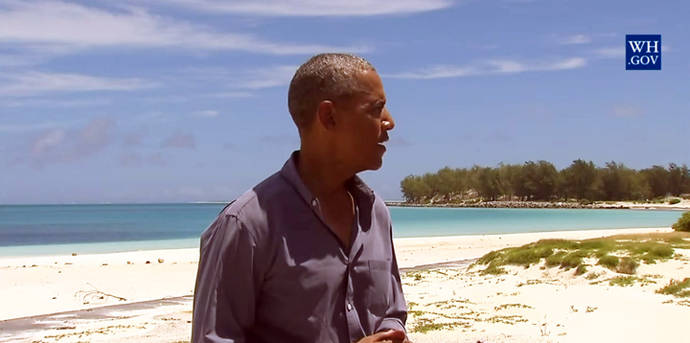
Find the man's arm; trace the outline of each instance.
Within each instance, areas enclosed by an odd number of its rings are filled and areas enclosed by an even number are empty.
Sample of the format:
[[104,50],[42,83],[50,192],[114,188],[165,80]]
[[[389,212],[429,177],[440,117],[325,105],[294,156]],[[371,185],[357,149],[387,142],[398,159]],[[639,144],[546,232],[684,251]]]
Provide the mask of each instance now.
[[391,236],[391,249],[392,255],[391,278],[391,287],[388,296],[390,300],[390,304],[383,320],[375,332],[379,332],[389,330],[399,330],[405,332],[405,325],[407,317],[407,309],[401,286],[402,285],[399,273],[392,237],[392,227],[390,228]]
[[244,343],[246,331],[253,324],[255,311],[255,299],[258,292],[255,265],[255,240],[248,231],[235,216],[221,214],[202,235],[201,240],[199,264],[194,296],[192,331],[192,343]]

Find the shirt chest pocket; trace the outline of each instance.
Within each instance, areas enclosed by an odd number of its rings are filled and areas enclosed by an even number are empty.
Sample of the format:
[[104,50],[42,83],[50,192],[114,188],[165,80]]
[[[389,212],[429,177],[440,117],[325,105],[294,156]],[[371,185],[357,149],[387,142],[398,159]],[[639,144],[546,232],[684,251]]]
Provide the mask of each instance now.
[[370,287],[368,287],[368,295],[367,297],[371,312],[378,316],[383,316],[389,306],[389,295],[391,288],[391,262],[383,260],[368,260],[368,266],[367,275],[370,282]]

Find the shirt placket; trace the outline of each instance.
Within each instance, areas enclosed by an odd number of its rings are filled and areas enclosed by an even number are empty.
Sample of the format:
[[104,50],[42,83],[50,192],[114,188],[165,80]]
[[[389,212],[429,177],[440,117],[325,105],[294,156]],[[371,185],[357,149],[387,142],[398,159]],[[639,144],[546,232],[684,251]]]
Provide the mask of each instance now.
[[338,237],[332,231],[327,225],[321,213],[318,201],[315,197],[311,202],[313,211],[321,221],[325,229],[330,232],[339,245],[344,264],[346,265],[345,272],[345,278],[346,282],[344,310],[350,342],[357,341],[365,336],[354,301],[355,293],[352,275],[354,266],[353,260],[359,250],[358,248],[359,228],[359,206],[355,205],[355,212],[354,229],[350,244],[349,254],[344,251]]
[[366,335],[361,324],[357,309],[354,302],[355,293],[352,275],[355,263],[354,259],[361,247],[358,246],[359,236],[359,210],[358,206],[355,206],[355,216],[353,237],[350,244],[350,248],[346,263],[347,264],[346,275],[347,284],[345,298],[345,310],[349,336],[351,342],[357,341]]

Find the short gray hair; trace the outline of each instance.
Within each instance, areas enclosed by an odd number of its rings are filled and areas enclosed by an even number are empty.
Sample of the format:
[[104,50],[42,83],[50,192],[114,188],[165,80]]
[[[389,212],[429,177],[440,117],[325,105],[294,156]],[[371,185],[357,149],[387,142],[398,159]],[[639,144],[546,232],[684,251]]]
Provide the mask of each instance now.
[[345,96],[352,95],[358,87],[356,76],[359,72],[375,71],[374,67],[362,57],[349,54],[337,53],[326,53],[316,55],[300,66],[293,77],[289,87],[288,96],[288,107],[292,118],[300,131],[312,122],[317,106],[323,100],[333,100]]

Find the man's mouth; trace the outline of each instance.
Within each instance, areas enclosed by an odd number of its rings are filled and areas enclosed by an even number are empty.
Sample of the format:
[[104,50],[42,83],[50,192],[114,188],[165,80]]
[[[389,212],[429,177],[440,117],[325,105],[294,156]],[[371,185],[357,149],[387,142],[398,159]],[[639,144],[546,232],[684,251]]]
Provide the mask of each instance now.
[[382,137],[381,138],[377,145],[385,150],[386,150],[386,146],[385,145],[386,143],[389,139],[388,135],[383,134],[385,135]]
[[388,140],[389,140],[389,136],[384,132],[383,136],[382,136],[377,145],[381,148],[382,148],[384,152],[386,151],[386,147],[385,145]]

